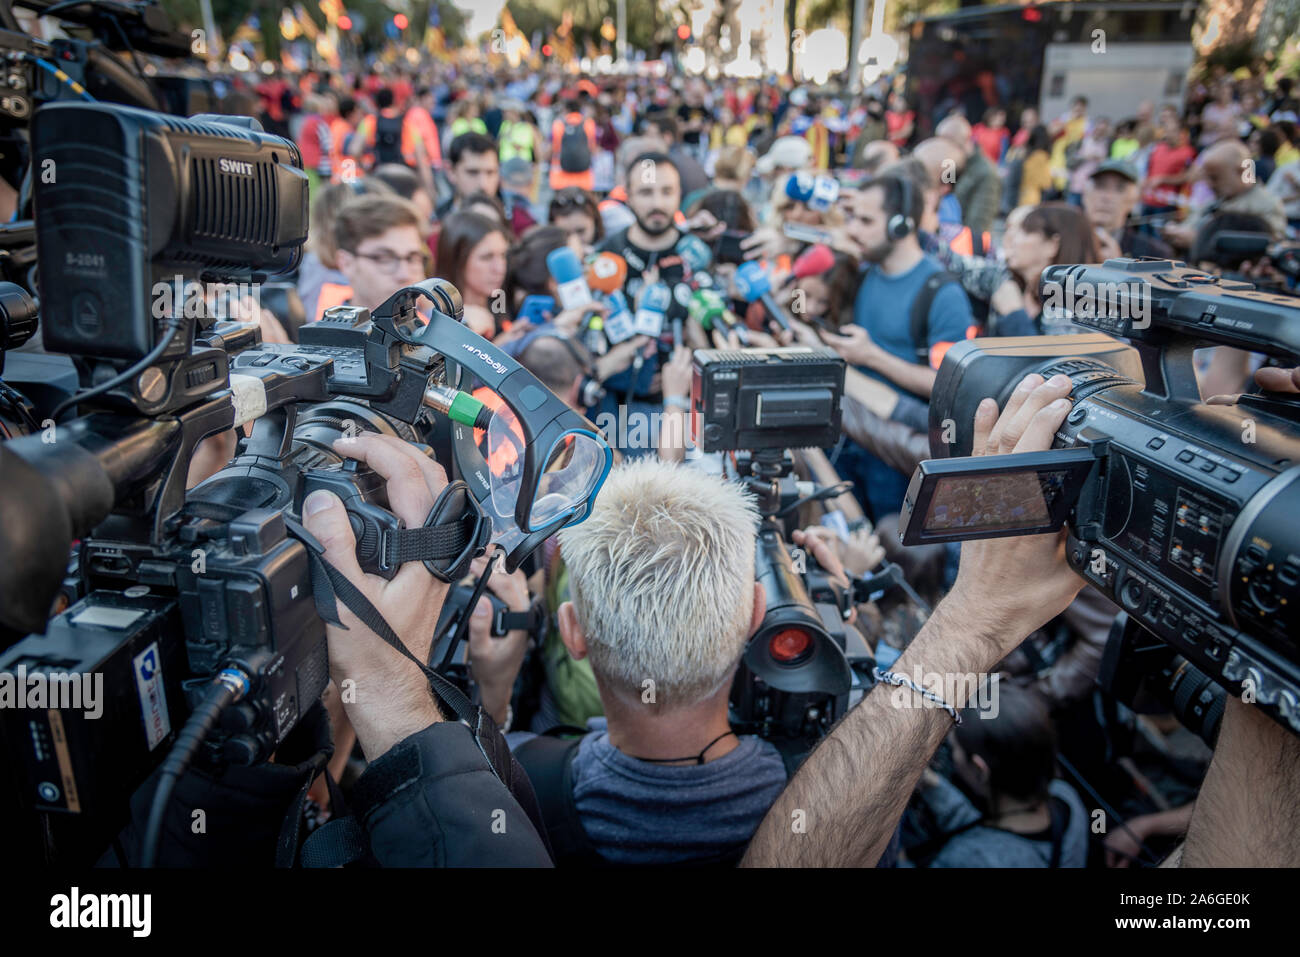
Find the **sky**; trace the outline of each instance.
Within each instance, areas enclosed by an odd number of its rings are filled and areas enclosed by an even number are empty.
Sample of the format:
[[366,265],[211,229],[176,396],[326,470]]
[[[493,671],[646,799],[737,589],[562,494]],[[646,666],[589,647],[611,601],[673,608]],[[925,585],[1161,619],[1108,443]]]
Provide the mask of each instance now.
[[473,37],[494,27],[501,11],[504,7],[506,0],[456,0],[455,6],[469,15],[469,21],[467,25],[467,36]]

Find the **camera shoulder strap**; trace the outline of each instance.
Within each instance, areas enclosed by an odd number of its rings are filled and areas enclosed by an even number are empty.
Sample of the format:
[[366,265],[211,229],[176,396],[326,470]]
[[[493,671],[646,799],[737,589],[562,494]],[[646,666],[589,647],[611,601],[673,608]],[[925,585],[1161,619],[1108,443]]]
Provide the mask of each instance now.
[[[318,613],[327,623],[344,628],[338,613],[338,600],[354,614],[363,625],[412,662],[421,670],[438,700],[471,730],[477,746],[496,777],[511,793],[532,822],[549,853],[546,831],[531,784],[511,752],[508,744],[493,720],[481,707],[473,705],[462,691],[426,663],[419,660],[392,630],[382,615],[362,592],[337,569],[323,558],[324,548],[302,525],[285,515],[284,521],[289,532],[306,546],[309,558],[313,593]],[[479,584],[486,584],[486,574]]]

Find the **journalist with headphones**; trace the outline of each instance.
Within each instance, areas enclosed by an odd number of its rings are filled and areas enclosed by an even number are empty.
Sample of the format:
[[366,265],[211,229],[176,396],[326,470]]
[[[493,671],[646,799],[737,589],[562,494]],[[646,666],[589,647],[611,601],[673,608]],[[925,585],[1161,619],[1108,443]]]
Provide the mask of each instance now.
[[[820,333],[824,341],[865,374],[924,401],[928,401],[938,367],[949,345],[975,334],[970,302],[959,286],[951,282],[939,261],[923,252],[916,231],[923,212],[923,184],[915,182],[904,169],[880,175],[864,184],[848,205],[850,215],[844,230],[860,249],[863,266],[851,324],[842,327],[839,335]],[[840,474],[854,480],[860,499],[869,506],[874,521],[899,510],[910,476],[897,472],[864,449],[847,448],[838,463]]]

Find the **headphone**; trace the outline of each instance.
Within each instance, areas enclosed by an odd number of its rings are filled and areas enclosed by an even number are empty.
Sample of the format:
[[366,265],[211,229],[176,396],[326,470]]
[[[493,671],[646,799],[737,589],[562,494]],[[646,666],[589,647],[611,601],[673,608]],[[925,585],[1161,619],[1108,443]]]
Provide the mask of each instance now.
[[881,179],[897,182],[900,210],[889,218],[887,225],[887,236],[894,241],[900,241],[915,231],[916,225],[914,220],[910,214],[913,200],[913,190],[910,178],[905,175],[887,175]]
[[504,349],[512,358],[519,359],[531,344],[542,338],[550,337],[559,340],[582,370],[582,377],[579,382],[578,393],[578,401],[585,408],[597,406],[607,393],[600,380],[594,363],[579,353],[570,337],[550,326],[542,326],[527,333],[518,340],[507,345]]

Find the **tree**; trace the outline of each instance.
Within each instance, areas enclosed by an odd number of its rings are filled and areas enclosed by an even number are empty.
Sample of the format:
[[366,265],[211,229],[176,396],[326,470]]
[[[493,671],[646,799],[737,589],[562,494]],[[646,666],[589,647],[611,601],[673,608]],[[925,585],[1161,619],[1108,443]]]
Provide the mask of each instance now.
[[[600,30],[605,18],[614,16],[615,0],[509,0],[507,7],[520,30],[530,39],[536,31],[547,37],[560,25],[565,12],[571,13],[574,36],[579,50],[589,38],[599,47],[602,42]],[[672,32],[678,24],[687,22],[686,5],[682,0],[628,0],[627,39],[630,48],[653,51],[660,45],[675,42]]]

